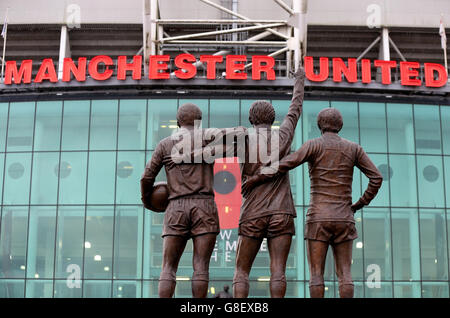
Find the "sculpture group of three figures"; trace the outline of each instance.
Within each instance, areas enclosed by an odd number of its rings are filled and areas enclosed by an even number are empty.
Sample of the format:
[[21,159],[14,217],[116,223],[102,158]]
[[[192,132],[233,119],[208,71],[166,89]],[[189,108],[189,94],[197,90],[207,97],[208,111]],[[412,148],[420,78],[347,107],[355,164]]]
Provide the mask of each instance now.
[[[159,297],[173,297],[176,284],[176,274],[180,258],[189,239],[193,241],[193,255],[192,296],[196,298],[207,298],[210,259],[220,230],[218,212],[214,197],[214,160],[220,158],[237,157],[240,165],[242,202],[239,222],[238,239],[232,289],[234,298],[244,298],[249,296],[249,273],[262,242],[266,237],[270,260],[270,296],[276,298],[284,297],[286,292],[286,264],[293,236],[296,230],[294,220],[297,216],[291,191],[288,171],[308,162],[310,182],[310,204],[307,212],[304,232],[310,276],[309,289],[311,298],[324,297],[324,270],[328,246],[332,248],[339,285],[339,295],[343,298],[353,297],[354,287],[351,275],[352,245],[357,236],[353,214],[370,203],[382,185],[382,176],[360,145],[338,136],[344,122],[341,114],[336,108],[325,108],[318,113],[317,124],[321,132],[320,137],[306,141],[297,151],[290,153],[295,130],[303,108],[305,74],[303,67],[299,66],[294,76],[295,80],[291,103],[282,123],[278,129],[271,128],[275,118],[275,111],[271,103],[262,100],[256,101],[251,105],[248,118],[252,128],[237,127],[222,129],[201,127],[202,111],[190,102],[179,107],[176,116],[179,129],[175,133],[159,142],[141,178],[141,199],[147,209],[156,210],[155,206],[162,204],[164,212],[163,233],[163,259],[158,288]],[[356,165],[369,179],[367,188],[359,200],[352,204],[352,188],[353,170]],[[164,166],[167,181],[162,190],[156,191],[155,179]]]

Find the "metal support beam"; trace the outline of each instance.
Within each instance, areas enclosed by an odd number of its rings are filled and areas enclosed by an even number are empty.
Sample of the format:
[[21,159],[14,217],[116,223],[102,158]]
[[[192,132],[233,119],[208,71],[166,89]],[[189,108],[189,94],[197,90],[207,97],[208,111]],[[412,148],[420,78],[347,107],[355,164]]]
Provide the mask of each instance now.
[[403,60],[401,61],[406,61],[405,57],[403,55],[398,48],[391,38],[389,36],[389,42],[400,57]]
[[158,7],[157,0],[143,0],[143,36],[144,74],[148,77],[148,63],[150,55],[155,55],[156,53],[157,27],[155,22],[158,17]]
[[197,40],[174,40],[172,41],[167,41],[168,44],[184,44],[182,45],[191,44],[197,44],[220,45],[238,45],[259,46],[286,46],[286,41],[252,41],[248,40],[242,41],[223,41],[203,40],[205,41]]
[[59,53],[58,74],[58,79],[61,80],[62,78],[63,72],[64,58],[69,57],[71,57],[71,53],[69,39],[69,35],[68,30],[66,25],[61,26],[60,47]]
[[356,60],[356,62],[359,62],[373,47],[380,41],[381,37],[382,36],[378,36],[366,49],[362,52]]
[[388,28],[384,27],[383,26],[382,32],[382,36],[381,34],[382,40],[380,48],[380,56],[382,60],[390,60],[390,58],[389,33]]
[[294,68],[296,71],[302,59],[302,57],[306,55],[306,40],[307,26],[306,22],[307,4],[307,0],[293,0],[293,4],[294,18],[296,15],[298,20],[294,24],[294,33],[293,44],[290,45],[291,49],[293,49],[294,57]]
[[281,7],[291,15],[294,15],[295,12],[284,2],[281,0],[273,0]]
[[[275,57],[273,56],[277,56],[285,52],[289,51],[289,49],[290,48],[286,47],[269,54],[268,56]],[[244,68],[245,69],[253,65],[251,64],[253,63],[249,63],[245,65]]]
[[211,20],[203,19],[186,19],[182,20],[178,19],[157,19],[156,22],[158,25],[173,24],[229,24],[233,23],[246,24],[257,24],[282,23],[284,24],[288,22],[285,20],[258,20],[248,19],[250,20],[222,19]]

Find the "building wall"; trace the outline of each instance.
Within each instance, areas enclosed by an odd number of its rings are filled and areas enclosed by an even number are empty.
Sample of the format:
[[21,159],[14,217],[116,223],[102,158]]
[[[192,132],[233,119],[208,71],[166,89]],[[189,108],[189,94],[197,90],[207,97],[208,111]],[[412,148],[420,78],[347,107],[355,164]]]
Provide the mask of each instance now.
[[[158,141],[171,134],[176,127],[175,115],[178,106],[188,101],[194,102],[203,110],[203,127],[249,126],[248,111],[253,100],[243,99],[132,99],[37,101],[0,103],[0,191],[1,195],[0,258],[0,297],[156,297],[162,250],[161,237],[163,214],[144,210],[140,201],[139,178]],[[354,215],[359,236],[354,242],[352,271],[356,297],[449,297],[449,272],[450,124],[450,106],[359,102],[356,98],[345,102],[329,100],[306,100],[292,147],[296,149],[306,140],[319,136],[316,121],[317,113],[324,107],[337,107],[345,117],[342,137],[360,143],[384,175],[384,182],[378,195],[371,205]],[[308,297],[308,269],[303,238],[304,217],[309,203],[309,179],[306,164],[290,172],[292,190],[297,210],[296,231],[287,264],[288,297]],[[224,284],[231,285],[234,268],[237,228],[221,229],[211,261],[209,297],[221,290]],[[269,260],[267,245],[263,245],[251,270],[250,296],[269,297]],[[179,265],[176,297],[191,297],[189,278],[192,274],[192,244],[189,243]],[[326,297],[338,297],[331,250],[325,268]],[[367,179],[355,169],[353,185],[353,201],[357,200],[367,185]],[[277,112],[274,128],[279,125],[289,106],[289,100],[271,100]],[[74,288],[72,279],[79,268],[81,277],[81,288]],[[378,273],[382,283],[378,286],[368,285]],[[227,169],[218,163],[217,170]],[[163,171],[158,180],[165,180]]]

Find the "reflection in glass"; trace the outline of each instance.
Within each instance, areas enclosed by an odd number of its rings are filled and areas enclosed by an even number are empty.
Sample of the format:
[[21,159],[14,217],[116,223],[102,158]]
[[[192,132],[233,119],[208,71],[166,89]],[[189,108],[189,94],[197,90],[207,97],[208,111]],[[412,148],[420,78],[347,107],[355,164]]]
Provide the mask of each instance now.
[[[382,185],[377,194],[375,198],[371,201],[370,206],[389,206],[389,183],[385,182],[387,178],[384,178]],[[379,167],[381,165],[387,165],[387,156],[383,154],[370,154],[369,157],[371,159],[375,166]],[[368,178],[361,172],[362,180],[362,193],[366,190],[368,183]],[[356,195],[353,195],[354,200]],[[355,168],[356,171],[360,169]]]
[[156,146],[159,141],[166,137],[170,136],[178,128],[177,123],[176,117],[177,109],[177,104],[178,104],[176,99],[148,99],[147,138],[147,149],[153,150]]
[[31,151],[33,143],[34,121],[35,106],[35,102],[18,102],[16,103],[10,103],[9,117],[8,126],[8,130],[7,151]]
[[388,135],[389,151],[395,153],[415,153],[414,132],[412,106],[409,104],[387,104]]
[[210,101],[210,126],[216,128],[222,128],[239,126],[239,116],[235,115],[239,113],[239,107],[240,101],[237,99],[215,99]]
[[63,114],[63,120],[61,146],[62,150],[88,150],[88,141],[90,114],[90,100],[83,100],[81,101],[64,101]]
[[118,150],[144,150],[145,146],[146,130],[146,100],[138,100],[133,99],[129,100],[120,100],[119,109],[119,121],[118,144]]
[[419,206],[426,207],[444,207],[444,187],[443,182],[442,161],[442,157],[438,156],[423,156],[417,155],[417,164],[418,186]]
[[116,152],[89,152],[88,183],[88,187],[87,200],[88,204],[110,204],[114,203],[115,180],[116,168]]
[[450,155],[450,106],[445,106],[441,105],[440,110],[442,129],[442,137],[443,153],[447,155]]
[[140,282],[132,281],[114,281],[113,286],[113,297],[116,298],[140,298],[141,296],[141,284]]
[[85,204],[86,192],[86,180],[87,158],[87,152],[63,152],[61,155],[61,160],[59,186],[59,204]]
[[447,282],[443,283],[437,282],[423,282],[422,285],[422,297],[425,298],[448,298],[449,296],[449,287]]
[[53,281],[51,280],[27,280],[26,283],[26,293],[25,297],[28,298],[51,298],[53,294]]
[[59,150],[60,146],[61,129],[62,101],[46,101],[44,102],[37,102],[35,126],[34,139],[34,151],[45,150]]
[[[386,112],[384,103],[365,103],[359,102],[360,122],[360,144],[366,152],[387,152],[386,122]],[[345,127],[345,120],[344,125]]]
[[442,154],[441,145],[441,139],[439,111],[439,106],[435,105],[414,105],[414,117],[416,145],[416,152],[424,154]]
[[25,286],[24,280],[4,279],[0,279],[0,298],[23,298],[24,296],[24,284]]
[[56,204],[57,198],[57,190],[58,182],[57,177],[55,174],[55,167],[58,167],[59,163],[59,153],[55,152],[45,152],[41,153],[35,153],[33,157],[31,196],[31,204]]
[[[417,198],[416,175],[415,160],[413,155],[389,155],[389,163],[393,173],[389,182],[391,197],[391,205],[395,207],[413,207],[417,206]],[[388,183],[383,182],[383,187],[387,187]]]
[[83,298],[110,298],[111,296],[111,289],[112,281],[108,280],[85,280],[83,283]]
[[420,298],[421,296],[421,283],[419,282],[394,282],[394,297],[397,298]]
[[5,180],[6,187],[4,187],[3,204],[28,204],[29,202],[30,177],[31,167],[31,153],[8,153],[6,156],[6,161],[5,165],[6,173],[4,178]]
[[118,153],[117,175],[116,202],[118,204],[141,204],[140,185],[140,179],[145,167],[145,160],[144,162],[145,152],[126,152],[122,151]]
[[92,100],[90,128],[90,142],[89,144],[90,150],[111,150],[116,149],[117,135],[117,122],[118,100]]
[[66,279],[62,280],[56,280],[54,284],[54,298],[81,298],[82,294],[82,281],[80,281],[80,288],[69,288]]

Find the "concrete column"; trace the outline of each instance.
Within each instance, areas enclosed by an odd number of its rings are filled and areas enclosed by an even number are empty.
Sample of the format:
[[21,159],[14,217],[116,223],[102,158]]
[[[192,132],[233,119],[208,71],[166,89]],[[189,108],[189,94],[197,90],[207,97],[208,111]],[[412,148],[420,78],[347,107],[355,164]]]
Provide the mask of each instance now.
[[69,35],[68,31],[67,26],[63,25],[61,28],[60,45],[59,55],[58,74],[58,79],[60,80],[62,79],[64,58],[69,57],[71,57],[71,52],[70,48]]

